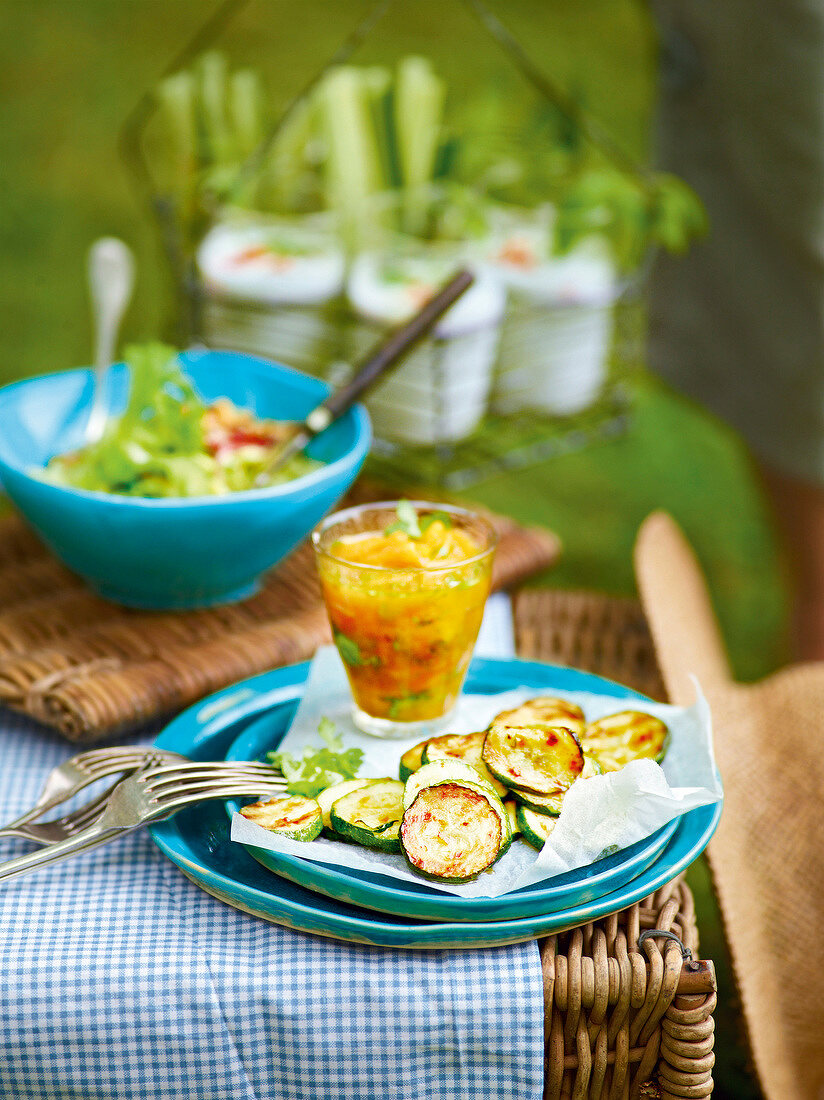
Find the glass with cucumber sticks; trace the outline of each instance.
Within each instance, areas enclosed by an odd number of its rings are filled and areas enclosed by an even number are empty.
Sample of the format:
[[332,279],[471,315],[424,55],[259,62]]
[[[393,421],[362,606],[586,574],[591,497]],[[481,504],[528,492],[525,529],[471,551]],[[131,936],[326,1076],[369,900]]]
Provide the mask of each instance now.
[[353,697],[353,720],[359,729],[374,736],[405,738],[424,732],[436,733],[448,724],[460,695],[490,589],[492,564],[497,537],[492,525],[480,515],[452,506],[430,503],[397,501],[354,507],[327,518],[313,533],[312,537],[323,594],[335,642],[348,677]]

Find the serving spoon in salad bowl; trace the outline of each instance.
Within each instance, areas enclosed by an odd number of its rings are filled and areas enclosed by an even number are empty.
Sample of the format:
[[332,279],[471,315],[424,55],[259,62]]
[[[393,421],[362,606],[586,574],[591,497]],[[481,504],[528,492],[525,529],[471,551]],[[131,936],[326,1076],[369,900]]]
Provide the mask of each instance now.
[[356,368],[354,374],[346,384],[334,390],[319,404],[313,408],[303,422],[291,426],[289,435],[256,479],[256,486],[262,487],[268,484],[272,475],[292,457],[302,451],[314,437],[322,432],[341,416],[418,342],[432,329],[443,315],[474,282],[474,276],[470,270],[461,269],[436,291],[415,315],[394,330],[378,344]]
[[87,269],[95,336],[94,389],[92,403],[85,429],[83,445],[95,444],[103,435],[108,418],[104,387],[105,378],[113,360],[117,336],[123,315],[131,297],[134,281],[134,259],[131,251],[123,241],[112,237],[105,237],[94,242],[89,251]]

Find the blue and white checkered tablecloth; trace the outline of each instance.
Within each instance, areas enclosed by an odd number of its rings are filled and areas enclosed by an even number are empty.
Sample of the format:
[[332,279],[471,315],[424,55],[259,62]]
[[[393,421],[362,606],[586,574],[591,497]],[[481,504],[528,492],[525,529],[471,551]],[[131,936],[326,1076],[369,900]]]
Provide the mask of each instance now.
[[[167,1100],[185,1095],[204,1100],[504,1100],[538,1100],[543,1082],[543,999],[540,961],[535,943],[479,951],[405,952],[340,943],[297,933],[239,913],[202,892],[160,853],[146,833],[139,833],[51,868],[0,885],[0,1097],[16,1100]],[[6,711],[0,711],[0,822],[11,819],[33,803],[47,770],[74,751],[57,737]],[[0,840],[0,860],[29,849],[22,841]]]

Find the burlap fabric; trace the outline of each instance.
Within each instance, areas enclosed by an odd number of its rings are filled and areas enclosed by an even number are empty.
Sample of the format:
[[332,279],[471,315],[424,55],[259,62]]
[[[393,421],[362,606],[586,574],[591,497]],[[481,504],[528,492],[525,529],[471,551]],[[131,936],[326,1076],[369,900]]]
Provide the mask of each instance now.
[[697,676],[712,708],[717,758],[725,788],[725,811],[708,855],[729,944],[758,1075],[767,1100],[820,1100],[824,1095],[824,1007],[818,963],[824,920],[824,770],[821,763],[824,728],[824,664],[791,667],[753,685],[734,683],[701,571],[687,542],[670,517],[658,512],[645,521],[636,543],[636,572],[642,601],[651,630],[668,695],[674,703],[689,704],[695,695],[691,674]]

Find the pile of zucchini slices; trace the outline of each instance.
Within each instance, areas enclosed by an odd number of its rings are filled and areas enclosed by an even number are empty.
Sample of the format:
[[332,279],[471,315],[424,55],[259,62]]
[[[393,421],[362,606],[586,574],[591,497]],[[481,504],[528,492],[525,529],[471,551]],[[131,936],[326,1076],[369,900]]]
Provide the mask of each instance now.
[[486,730],[467,734],[449,734],[430,738],[402,754],[398,779],[351,779],[326,788],[316,798],[280,797],[244,807],[240,813],[265,828],[296,840],[310,841],[322,834],[334,840],[355,842],[385,852],[402,852],[411,867],[426,877],[450,883],[467,882],[492,866],[519,835],[539,851],[554,828],[567,791],[578,780],[624,767],[631,759],[648,758],[661,762],[666,751],[669,731],[662,721],[648,714],[630,710],[587,723],[580,707],[559,698],[539,697],[498,715]]

